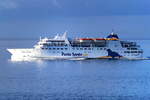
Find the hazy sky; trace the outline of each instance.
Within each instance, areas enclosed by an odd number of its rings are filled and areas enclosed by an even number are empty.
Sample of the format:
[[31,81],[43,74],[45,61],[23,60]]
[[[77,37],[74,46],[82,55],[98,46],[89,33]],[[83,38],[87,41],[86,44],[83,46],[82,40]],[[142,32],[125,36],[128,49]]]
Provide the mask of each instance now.
[[123,38],[150,39],[150,0],[0,0],[0,38],[36,38],[40,36],[44,36],[47,35],[52,36],[57,33],[62,33],[67,30],[70,37],[71,36],[75,36],[79,37],[82,36],[95,37],[100,36],[104,37],[113,29]]

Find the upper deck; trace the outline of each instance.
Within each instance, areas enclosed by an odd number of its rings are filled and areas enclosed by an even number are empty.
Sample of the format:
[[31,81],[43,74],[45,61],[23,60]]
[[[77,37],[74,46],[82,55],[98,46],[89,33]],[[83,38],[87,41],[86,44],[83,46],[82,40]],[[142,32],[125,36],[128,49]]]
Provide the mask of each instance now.
[[[108,44],[112,45],[112,43],[116,43],[123,48],[135,47],[139,47],[139,45],[138,45],[134,42],[124,41],[120,41],[119,36],[118,38],[117,34],[112,33],[105,38],[78,38],[70,40],[67,37],[67,33],[64,33],[62,36],[58,35],[57,35],[53,38],[46,38],[40,39],[40,40],[37,45],[35,45],[36,48],[51,47],[65,47],[69,46],[74,47],[106,47],[110,46]],[[113,42],[114,41],[116,42]]]

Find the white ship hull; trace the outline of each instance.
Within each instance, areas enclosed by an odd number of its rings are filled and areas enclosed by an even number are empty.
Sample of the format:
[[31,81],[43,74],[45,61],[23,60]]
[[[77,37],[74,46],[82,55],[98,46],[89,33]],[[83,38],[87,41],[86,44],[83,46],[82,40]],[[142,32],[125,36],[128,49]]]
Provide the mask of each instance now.
[[24,57],[32,58],[47,59],[51,59],[49,58],[53,59],[57,58],[58,59],[64,59],[79,58],[98,58],[104,56],[108,55],[107,54],[107,53],[108,52],[104,51],[101,53],[97,54],[96,51],[94,54],[92,51],[88,51],[84,52],[86,51],[81,52],[80,50],[80,52],[76,50],[59,51],[55,50],[50,50],[52,51],[47,50],[33,49],[7,49],[12,55],[13,57],[20,58],[26,58]]
[[[47,50],[35,49],[6,49],[12,54],[12,58],[17,59],[32,59],[30,58],[35,59],[108,59],[113,57],[109,56],[108,57],[108,52],[105,50],[96,50],[96,47],[95,50],[87,51],[89,50],[85,51],[81,51],[83,52],[75,50],[59,51],[55,50],[51,51]],[[121,57],[117,57],[115,58],[126,59],[135,59],[142,58],[142,55],[140,54],[127,54],[123,53],[123,49],[121,52],[120,50],[118,51],[117,50],[114,52],[118,52],[118,53],[123,56]]]

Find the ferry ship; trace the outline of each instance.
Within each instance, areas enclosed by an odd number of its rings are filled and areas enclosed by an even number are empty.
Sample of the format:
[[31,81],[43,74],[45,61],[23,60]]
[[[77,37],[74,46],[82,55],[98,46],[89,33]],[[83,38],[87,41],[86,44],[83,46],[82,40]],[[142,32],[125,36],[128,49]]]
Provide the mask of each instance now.
[[67,34],[66,32],[62,35],[57,35],[53,38],[47,38],[47,37],[40,39],[38,43],[33,47],[35,48],[14,49],[6,49],[13,55],[11,56],[17,58],[21,59],[23,58],[30,59],[28,58],[45,59],[72,59],[76,58],[81,59],[90,59],[94,58],[105,59],[119,59],[123,58],[130,59],[142,58],[143,52],[143,51],[139,45],[138,46],[136,42],[126,41],[120,40],[117,34],[113,33],[113,32],[110,34],[105,38],[79,38],[73,39],[71,40],[67,38]]

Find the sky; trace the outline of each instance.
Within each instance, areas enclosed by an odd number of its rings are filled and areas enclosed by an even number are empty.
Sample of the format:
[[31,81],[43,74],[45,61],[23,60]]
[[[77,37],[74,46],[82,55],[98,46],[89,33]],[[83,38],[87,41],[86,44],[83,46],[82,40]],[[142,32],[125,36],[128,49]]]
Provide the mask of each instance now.
[[66,31],[70,37],[106,37],[113,29],[121,38],[130,39],[150,39],[150,20],[149,22],[150,16],[150,0],[0,0],[0,39],[5,38],[37,38],[40,36],[52,36],[58,33],[62,33]]

